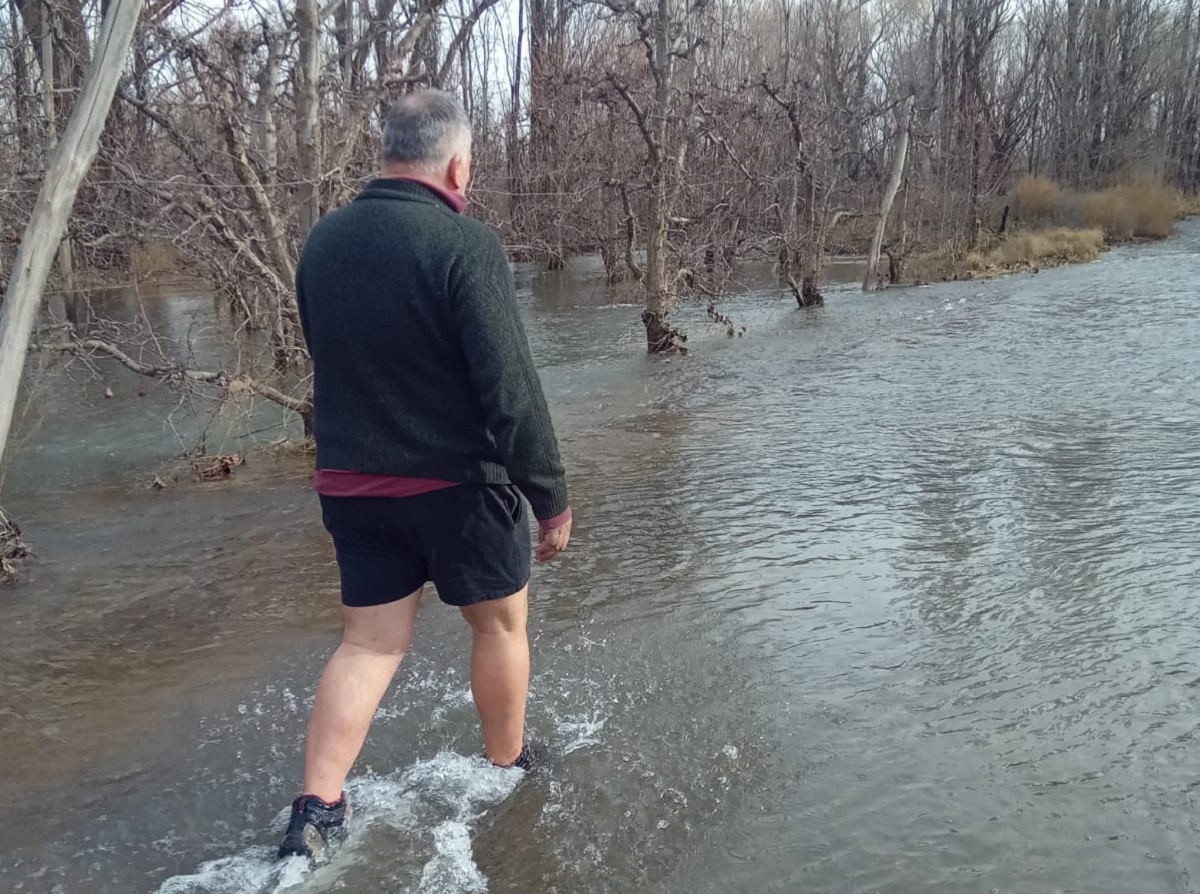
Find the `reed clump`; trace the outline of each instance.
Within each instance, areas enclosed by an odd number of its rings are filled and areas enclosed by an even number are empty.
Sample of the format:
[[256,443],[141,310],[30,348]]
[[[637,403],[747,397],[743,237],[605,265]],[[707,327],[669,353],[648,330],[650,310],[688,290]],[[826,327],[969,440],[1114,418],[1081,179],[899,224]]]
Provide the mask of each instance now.
[[1026,230],[1046,230],[1061,228],[1082,231],[1100,228],[1108,244],[1144,239],[1160,239],[1173,235],[1178,219],[1200,212],[1200,197],[1189,196],[1151,176],[1134,176],[1104,189],[1082,191],[1066,189],[1047,177],[1029,176],[1017,181],[1008,199],[1015,228]]

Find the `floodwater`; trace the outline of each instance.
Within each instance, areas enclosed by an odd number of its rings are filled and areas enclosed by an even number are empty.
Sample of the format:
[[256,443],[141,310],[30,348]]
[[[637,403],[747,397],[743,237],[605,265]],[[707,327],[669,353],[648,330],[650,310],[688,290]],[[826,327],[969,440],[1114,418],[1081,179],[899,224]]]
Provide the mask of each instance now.
[[[1091,266],[868,296],[835,287],[824,309],[801,311],[775,290],[732,299],[723,307],[748,333],[731,341],[689,309],[692,355],[667,361],[641,357],[636,308],[622,307],[585,271],[518,275],[531,333],[572,475],[578,537],[567,557],[536,572],[531,623],[535,660],[530,725],[557,755],[546,775],[528,778],[483,767],[467,682],[465,625],[433,599],[424,606],[416,644],[383,706],[350,787],[358,831],[333,864],[312,872],[268,859],[298,781],[302,735],[316,677],[337,633],[335,571],[301,458],[256,456],[228,482],[145,489],[158,464],[206,429],[213,452],[276,436],[270,418],[211,419],[202,400],[179,402],[158,388],[139,399],[133,376],[43,373],[4,493],[37,553],[26,580],[0,594],[0,890],[16,892],[688,892],[947,892],[1181,893],[1200,889],[1200,829],[1197,822],[1200,583],[1200,224],[1165,243],[1118,249]],[[204,330],[208,299],[143,295],[144,311],[177,336]]]

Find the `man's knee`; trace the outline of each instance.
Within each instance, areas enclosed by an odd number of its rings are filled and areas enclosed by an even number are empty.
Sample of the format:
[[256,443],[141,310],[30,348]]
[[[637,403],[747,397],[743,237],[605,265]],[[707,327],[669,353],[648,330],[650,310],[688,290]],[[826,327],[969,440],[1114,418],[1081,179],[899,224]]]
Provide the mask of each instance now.
[[348,625],[343,633],[342,644],[363,652],[367,652],[380,657],[392,658],[398,661],[403,658],[411,644],[412,636],[411,630],[406,632],[384,629],[364,629]]
[[527,597],[529,589],[525,588],[517,593],[505,598],[486,601],[465,607],[461,610],[463,615],[475,634],[494,635],[510,634],[526,630],[528,611]]
[[402,659],[411,644],[415,624],[417,595],[403,602],[410,604],[392,603],[387,605],[359,608],[346,607],[344,614],[343,644],[383,657]]

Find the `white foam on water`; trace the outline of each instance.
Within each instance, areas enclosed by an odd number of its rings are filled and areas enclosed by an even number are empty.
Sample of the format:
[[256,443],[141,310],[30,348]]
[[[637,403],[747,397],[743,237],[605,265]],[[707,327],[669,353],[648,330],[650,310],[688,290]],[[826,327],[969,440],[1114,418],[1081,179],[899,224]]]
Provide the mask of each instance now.
[[439,825],[433,831],[436,854],[424,867],[418,889],[419,894],[444,894],[449,891],[461,894],[482,894],[487,891],[487,880],[474,861],[469,828],[464,822],[450,821]]
[[251,848],[240,854],[203,863],[194,874],[176,876],[165,881],[158,890],[157,894],[243,894],[247,892],[277,892],[299,885],[309,870],[305,861],[296,859],[279,862],[274,859],[273,849],[264,846]]
[[430,711],[430,723],[436,726],[446,722],[451,712],[471,707],[474,703],[471,689],[469,685],[446,693],[442,698],[441,702]]
[[[414,832],[433,826],[433,853],[422,868],[419,891],[443,894],[478,894],[487,890],[487,881],[474,862],[470,841],[471,826],[491,807],[510,795],[524,774],[519,770],[501,770],[483,759],[443,751],[430,760],[420,761],[394,774],[350,779],[346,791],[353,810],[348,841],[336,854],[331,865],[311,871],[305,859],[276,860],[274,846],[253,846],[239,853],[202,864],[194,873],[172,877],[161,885],[155,894],[271,894],[315,885],[348,864],[370,857],[360,846],[364,829],[379,824]],[[281,832],[288,814],[285,809],[272,825],[272,835]]]
[[555,719],[556,732],[563,741],[556,749],[564,755],[601,743],[600,735],[608,719],[597,712],[587,716]]

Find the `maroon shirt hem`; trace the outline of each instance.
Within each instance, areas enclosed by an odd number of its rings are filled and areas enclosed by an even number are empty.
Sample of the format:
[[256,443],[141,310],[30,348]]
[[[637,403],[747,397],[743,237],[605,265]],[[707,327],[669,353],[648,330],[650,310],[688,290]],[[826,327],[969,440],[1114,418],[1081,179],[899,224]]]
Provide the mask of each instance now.
[[[371,498],[406,498],[459,486],[459,482],[328,469],[319,469],[314,472],[313,485],[315,492],[322,496],[332,497]],[[539,520],[539,527],[542,532],[552,530],[572,519],[572,512],[569,508],[551,519]]]
[[457,486],[456,482],[328,469],[315,470],[313,478],[313,488],[319,495],[332,497],[372,497],[405,498]]

